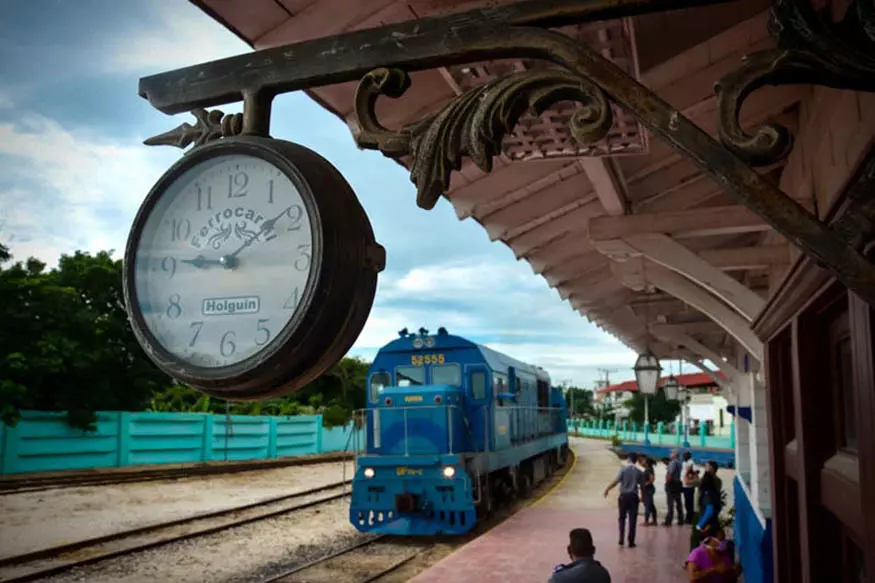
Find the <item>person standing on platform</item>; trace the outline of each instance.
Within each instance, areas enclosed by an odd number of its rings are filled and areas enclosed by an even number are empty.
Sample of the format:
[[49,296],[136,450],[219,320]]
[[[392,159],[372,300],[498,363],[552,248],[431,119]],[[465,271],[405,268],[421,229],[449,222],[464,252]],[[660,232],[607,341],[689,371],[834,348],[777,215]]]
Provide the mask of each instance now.
[[639,490],[643,490],[646,482],[646,474],[636,466],[636,454],[632,453],[628,455],[627,461],[619,471],[616,477],[606,488],[603,497],[607,497],[610,491],[619,484],[620,488],[620,494],[618,499],[619,521],[619,545],[623,546],[627,517],[629,522],[628,535],[628,548],[635,548],[638,507],[640,501]]
[[674,515],[675,508],[677,509],[678,517],[678,525],[684,525],[684,515],[682,501],[682,494],[683,490],[682,479],[682,467],[678,450],[673,450],[671,456],[666,475],[665,489],[668,507],[664,526],[671,526]]
[[655,505],[655,471],[654,462],[646,456],[643,455],[639,457],[639,463],[645,474],[645,484],[642,490],[644,510],[644,521],[643,525],[647,526],[651,525],[656,525],[658,521],[657,511]]
[[693,524],[696,482],[698,478],[698,473],[695,469],[695,464],[689,451],[685,451],[683,455],[682,474],[684,507],[687,524]]
[[547,583],[612,583],[608,570],[594,559],[595,549],[592,536],[588,529],[579,528],[569,531],[570,543],[567,548],[568,555],[572,562],[568,564],[557,566]]

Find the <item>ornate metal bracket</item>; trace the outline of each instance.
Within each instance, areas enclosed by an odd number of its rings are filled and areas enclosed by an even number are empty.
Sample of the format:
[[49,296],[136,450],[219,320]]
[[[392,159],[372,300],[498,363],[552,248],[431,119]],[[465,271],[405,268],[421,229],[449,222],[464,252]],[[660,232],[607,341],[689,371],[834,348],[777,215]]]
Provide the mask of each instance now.
[[[610,121],[607,98],[634,114],[647,128],[667,141],[739,201],[871,303],[875,303],[875,267],[859,252],[857,238],[840,229],[832,230],[749,167],[744,160],[758,165],[787,154],[791,144],[789,131],[769,125],[750,135],[741,129],[736,116],[745,97],[765,83],[815,83],[843,88],[873,90],[872,0],[856,0],[849,18],[830,29],[803,0],[779,0],[772,23],[784,47],[749,57],[740,70],[719,83],[721,144],[645,87],[598,54],[563,35],[539,27],[612,18],[710,2],[714,0],[623,0],[557,0],[549,3],[533,1],[420,20],[252,53],[142,79],[139,92],[161,111],[172,113],[243,99],[250,114],[243,121],[250,129],[266,131],[271,97],[284,92],[361,79],[355,103],[363,129],[358,145],[379,150],[392,157],[413,155],[412,179],[417,184],[419,205],[429,209],[448,187],[450,174],[466,155],[487,172],[503,138],[526,107],[540,108],[560,99],[574,99],[585,105],[574,119],[576,139],[592,140]],[[436,114],[393,133],[385,129],[374,117],[374,104],[380,95],[399,98],[410,83],[404,72],[454,64],[509,57],[550,60],[564,71],[522,73],[469,90]]]
[[780,0],[771,10],[770,29],[778,48],[757,52],[745,58],[741,67],[723,78],[715,86],[719,111],[719,137],[725,146],[752,165],[769,165],[788,155],[794,139],[788,129],[777,124],[762,125],[752,136],[740,127],[739,113],[746,97],[764,85],[810,84],[861,91],[875,91],[875,4],[870,0],[854,0],[840,23],[832,23],[826,15],[818,15],[808,2],[797,0]]
[[145,139],[144,144],[149,146],[164,145],[174,146],[183,149],[192,143],[199,146],[221,138],[235,136],[241,134],[243,129],[243,114],[234,114],[226,115],[220,110],[207,111],[201,108],[195,108],[191,112],[197,120],[195,126],[185,122],[170,131]]
[[432,209],[440,196],[449,189],[451,172],[460,169],[462,157],[467,155],[484,172],[491,172],[493,157],[499,153],[504,135],[513,129],[521,115],[530,109],[540,114],[558,101],[575,100],[585,105],[572,116],[570,132],[581,145],[597,142],[607,134],[612,124],[612,115],[607,98],[601,89],[589,81],[566,71],[546,71],[517,73],[474,88],[448,104],[438,113],[405,127],[398,133],[389,131],[377,121],[374,109],[378,96],[400,97],[410,85],[409,75],[398,69],[377,69],[364,77],[356,92],[355,105],[362,132],[356,139],[360,147],[376,149],[393,158],[412,154],[411,179],[418,187],[417,203],[421,208]]

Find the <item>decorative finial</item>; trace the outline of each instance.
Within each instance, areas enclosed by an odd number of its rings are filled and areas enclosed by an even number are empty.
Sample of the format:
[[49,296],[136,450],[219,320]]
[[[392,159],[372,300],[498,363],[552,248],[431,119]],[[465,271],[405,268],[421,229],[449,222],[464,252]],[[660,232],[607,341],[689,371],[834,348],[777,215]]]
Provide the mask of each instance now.
[[197,120],[195,126],[185,122],[172,130],[146,139],[143,144],[150,146],[163,145],[173,146],[183,149],[193,142],[196,147],[224,137],[232,137],[242,133],[243,123],[243,117],[240,113],[225,115],[221,110],[213,110],[208,112],[202,108],[195,108],[191,112]]

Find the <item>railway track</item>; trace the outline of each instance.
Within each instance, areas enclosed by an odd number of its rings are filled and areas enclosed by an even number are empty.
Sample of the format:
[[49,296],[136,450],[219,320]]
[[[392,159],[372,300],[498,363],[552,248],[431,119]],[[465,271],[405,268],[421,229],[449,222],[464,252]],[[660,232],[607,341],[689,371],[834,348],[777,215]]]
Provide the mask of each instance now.
[[57,476],[47,476],[0,479],[0,496],[62,488],[124,484],[138,482],[146,482],[177,479],[196,476],[234,473],[344,461],[349,459],[348,454],[329,454],[304,458],[237,463],[228,463],[169,468],[157,468],[150,470],[140,470],[128,472],[102,472]]
[[381,535],[351,545],[273,576],[261,583],[373,583],[390,573],[398,569],[432,548],[435,543],[409,540]]
[[310,508],[349,496],[347,489],[350,481],[333,483],[303,491],[276,497],[244,505],[133,529],[0,559],[0,580],[7,583],[32,581],[61,573],[77,567],[89,565],[195,537],[208,535],[232,528]]

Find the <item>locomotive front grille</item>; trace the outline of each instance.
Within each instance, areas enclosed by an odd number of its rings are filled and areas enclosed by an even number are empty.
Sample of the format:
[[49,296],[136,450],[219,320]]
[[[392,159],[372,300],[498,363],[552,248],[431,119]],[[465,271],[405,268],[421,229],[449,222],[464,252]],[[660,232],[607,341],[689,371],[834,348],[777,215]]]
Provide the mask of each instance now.
[[395,494],[395,508],[398,513],[408,513],[413,512],[416,506],[416,496],[408,493]]

